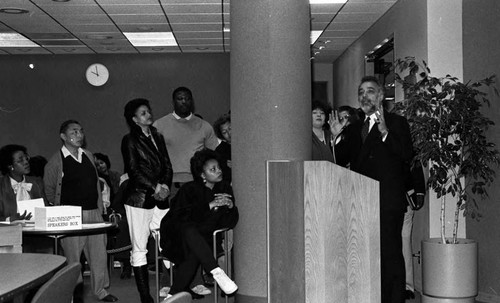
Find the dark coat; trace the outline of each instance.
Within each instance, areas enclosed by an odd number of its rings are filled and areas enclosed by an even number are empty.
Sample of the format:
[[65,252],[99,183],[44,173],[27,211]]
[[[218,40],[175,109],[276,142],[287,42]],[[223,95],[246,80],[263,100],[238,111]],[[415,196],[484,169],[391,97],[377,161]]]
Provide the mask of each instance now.
[[384,142],[376,124],[373,126],[364,143],[362,142],[361,133],[362,126],[364,122],[364,116],[360,117],[360,120],[350,125],[344,131],[346,136],[335,147],[337,163],[344,166],[350,163],[350,168],[354,171],[376,180],[380,182],[380,207],[381,211],[406,211],[406,186],[407,168],[406,164],[412,159],[413,153],[411,137],[408,123],[405,118],[392,113],[384,111],[384,115],[389,134]]
[[185,227],[194,225],[209,244],[211,246],[212,235],[213,231],[223,228],[233,228],[238,221],[239,217],[238,210],[236,206],[230,209],[227,207],[221,207],[217,210],[210,210],[209,203],[214,200],[214,194],[219,193],[225,193],[233,195],[232,189],[228,182],[222,181],[215,184],[213,189],[208,188],[200,181],[191,181],[182,186],[173,200],[169,211],[162,220],[160,228],[160,244],[163,250],[163,254],[171,261],[177,264],[181,263],[184,259],[186,249],[182,237],[182,232]]
[[173,171],[163,136],[157,132],[155,128],[151,126],[151,133],[158,148],[156,148],[152,141],[139,130],[133,130],[128,134],[123,137],[121,148],[126,173],[128,173],[129,181],[125,195],[126,198],[125,203],[130,206],[148,209],[152,209],[156,206],[161,209],[168,208],[168,201],[157,201],[151,196],[154,194],[157,184],[164,184],[170,187],[172,182]]
[[[10,182],[10,177],[7,175],[0,177],[0,221],[4,221],[6,218],[16,214],[17,208],[17,203],[15,194]],[[43,182],[41,178],[32,176],[25,176],[25,181],[32,184],[32,188],[29,192],[31,199],[43,198],[45,204],[47,204],[47,200],[45,195]]]

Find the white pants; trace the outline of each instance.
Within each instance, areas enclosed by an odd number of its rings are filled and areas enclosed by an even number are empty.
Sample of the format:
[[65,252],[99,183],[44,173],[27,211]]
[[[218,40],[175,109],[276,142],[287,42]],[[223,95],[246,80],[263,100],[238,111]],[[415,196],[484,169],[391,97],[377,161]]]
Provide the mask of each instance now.
[[403,254],[405,262],[406,280],[406,289],[409,290],[414,291],[413,263],[412,242],[412,232],[414,212],[408,205],[407,211],[404,216],[404,220],[402,230],[402,240]]
[[147,246],[148,240],[152,230],[159,229],[160,225],[162,219],[169,209],[165,209],[163,210],[156,207],[152,209],[146,209],[134,207],[127,205],[125,205],[126,214],[128,222],[132,248],[130,261],[132,266],[139,267],[147,264],[147,259],[146,255],[148,251]]

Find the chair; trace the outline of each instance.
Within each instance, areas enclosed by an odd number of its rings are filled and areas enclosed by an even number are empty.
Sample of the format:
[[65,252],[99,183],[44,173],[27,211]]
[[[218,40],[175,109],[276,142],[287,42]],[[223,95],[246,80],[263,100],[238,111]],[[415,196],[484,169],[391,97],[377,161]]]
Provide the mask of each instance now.
[[[223,269],[231,279],[231,270],[229,266],[231,263],[232,236],[232,229],[228,228],[224,228],[222,229],[218,229],[213,232],[213,247],[214,257],[217,261],[220,257],[224,256],[224,267]],[[223,242],[223,252],[218,254],[217,251],[217,235],[222,232],[224,237]],[[214,287],[214,302],[217,303],[218,301],[218,287]],[[225,302],[228,303],[229,301],[229,297],[225,295]]]
[[162,302],[163,303],[190,303],[192,302],[192,298],[190,294],[187,292],[180,292],[176,294]]
[[32,299],[31,303],[71,303],[74,291],[80,272],[81,264],[76,262],[68,265],[59,271],[38,290]]
[[[173,282],[173,268],[174,264],[168,260],[169,259],[164,256],[159,254],[159,232],[160,234],[159,228],[157,229],[153,229],[151,232],[155,242],[155,275],[156,293],[157,303],[160,303],[160,272],[159,274],[160,266],[160,262],[158,261],[169,261],[170,263],[170,286],[172,286]],[[190,301],[172,301],[175,302],[192,302]],[[189,298],[191,299],[191,297],[189,294]]]

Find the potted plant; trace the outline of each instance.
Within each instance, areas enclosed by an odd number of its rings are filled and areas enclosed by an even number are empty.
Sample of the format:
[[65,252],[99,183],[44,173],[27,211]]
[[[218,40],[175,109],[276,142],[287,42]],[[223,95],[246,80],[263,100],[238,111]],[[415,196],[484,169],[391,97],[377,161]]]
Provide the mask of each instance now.
[[[483,104],[489,106],[488,94],[480,89],[490,87],[498,94],[494,85],[495,75],[476,82],[461,83],[456,77],[448,75],[444,77],[433,77],[425,61],[420,64],[412,57],[396,60],[396,81],[402,84],[406,98],[395,106],[409,121],[415,153],[414,163],[429,163],[428,188],[433,190],[441,202],[441,237],[422,242],[422,264],[424,302],[440,302],[439,297],[460,298],[461,302],[470,302],[463,299],[472,297],[471,303],[477,294],[477,243],[471,240],[458,238],[458,223],[460,219],[460,211],[474,218],[480,218],[478,210],[480,200],[488,197],[487,190],[495,178],[495,167],[500,164],[499,152],[493,143],[487,139],[486,132],[494,123],[482,113]],[[456,200],[453,233],[449,238],[445,233],[445,215],[446,197],[451,197]],[[460,281],[466,274],[470,274],[470,278]],[[399,73],[408,72],[404,79]],[[470,254],[470,260],[465,256]],[[438,281],[428,281],[435,278]]]

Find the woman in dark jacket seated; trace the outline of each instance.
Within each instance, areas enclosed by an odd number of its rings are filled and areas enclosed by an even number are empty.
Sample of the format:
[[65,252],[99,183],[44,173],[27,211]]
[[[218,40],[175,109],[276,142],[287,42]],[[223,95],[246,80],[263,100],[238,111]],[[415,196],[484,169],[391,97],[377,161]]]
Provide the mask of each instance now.
[[42,179],[38,177],[27,176],[30,172],[29,158],[26,147],[19,145],[6,145],[0,149],[0,169],[3,175],[0,179],[0,221],[8,220],[12,221],[19,220],[30,220],[33,214],[31,213],[19,213],[17,207],[17,201],[27,200],[41,198],[46,202],[44,188]]
[[175,294],[182,291],[190,291],[189,287],[200,263],[205,271],[211,273],[221,289],[227,294],[232,294],[237,290],[237,286],[218,265],[213,255],[211,244],[212,231],[222,228],[234,228],[239,218],[238,211],[235,205],[231,186],[226,181],[222,181],[222,172],[219,165],[217,154],[213,151],[205,149],[195,153],[191,160],[191,170],[194,180],[182,186],[172,201],[170,210],[163,219],[161,225],[161,238],[160,243],[164,254],[176,265],[177,269],[169,295]]

